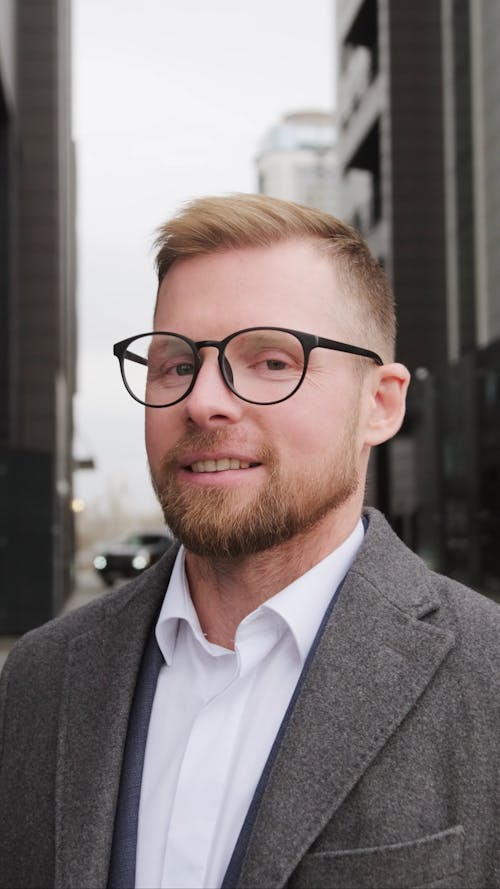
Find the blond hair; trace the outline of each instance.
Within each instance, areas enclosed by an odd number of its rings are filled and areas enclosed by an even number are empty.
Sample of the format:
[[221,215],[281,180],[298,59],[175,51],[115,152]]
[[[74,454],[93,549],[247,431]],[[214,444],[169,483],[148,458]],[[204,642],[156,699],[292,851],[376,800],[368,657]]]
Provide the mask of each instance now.
[[383,269],[359,234],[347,224],[329,214],[311,207],[262,195],[245,193],[196,199],[183,206],[177,215],[160,226],[155,243],[157,249],[156,264],[159,287],[174,262],[199,255],[251,247],[267,247],[291,239],[307,240],[318,247],[321,253],[333,260],[343,293],[347,323],[355,338],[368,337],[368,341],[363,344],[380,351],[385,361],[393,357],[396,325],[393,293]]

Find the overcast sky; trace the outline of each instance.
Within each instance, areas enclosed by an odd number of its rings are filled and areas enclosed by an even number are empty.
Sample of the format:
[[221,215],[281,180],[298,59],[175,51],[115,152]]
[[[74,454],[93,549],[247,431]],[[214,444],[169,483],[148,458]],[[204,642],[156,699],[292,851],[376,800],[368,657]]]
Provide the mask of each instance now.
[[77,161],[78,314],[79,320],[78,393],[75,406],[76,456],[94,456],[97,470],[76,473],[74,493],[92,503],[120,484],[126,487],[132,513],[153,503],[144,451],[142,409],[124,390],[111,346],[116,340],[150,329],[155,290],[151,244],[155,228],[185,201],[197,195],[256,190],[255,157],[262,136],[286,112],[307,108],[331,110],[335,101],[334,0],[151,0],[73,0],[73,111]]

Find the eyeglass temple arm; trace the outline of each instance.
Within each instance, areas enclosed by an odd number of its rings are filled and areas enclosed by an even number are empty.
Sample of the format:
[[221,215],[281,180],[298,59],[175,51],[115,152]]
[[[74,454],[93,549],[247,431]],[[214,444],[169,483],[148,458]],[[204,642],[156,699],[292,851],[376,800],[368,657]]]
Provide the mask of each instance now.
[[379,366],[383,365],[383,362],[379,355],[371,350],[340,342],[319,337],[317,339],[317,345],[322,347],[370,358]]
[[123,353],[123,359],[127,358],[128,359],[142,365],[147,366],[148,362],[147,359],[128,350]]

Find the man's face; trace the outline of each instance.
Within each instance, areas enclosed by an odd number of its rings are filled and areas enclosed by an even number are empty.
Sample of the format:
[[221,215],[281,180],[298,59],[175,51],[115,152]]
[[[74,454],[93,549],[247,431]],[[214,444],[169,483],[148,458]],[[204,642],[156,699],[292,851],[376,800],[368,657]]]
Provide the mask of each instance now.
[[[146,408],[146,444],[153,483],[169,526],[189,550],[206,556],[235,558],[268,549],[314,527],[317,531],[328,526],[334,514],[360,501],[367,455],[360,422],[361,375],[357,357],[322,349],[311,351],[307,375],[298,391],[288,400],[271,406],[245,403],[227,388],[219,372],[216,349],[208,346],[201,351],[203,364],[192,392],[180,403],[163,409]],[[283,326],[336,339],[351,340],[340,320],[341,312],[333,265],[308,243],[295,240],[269,247],[232,250],[177,262],[162,281],[155,318],[155,330],[184,334],[193,340],[220,340],[232,332],[251,326]]]

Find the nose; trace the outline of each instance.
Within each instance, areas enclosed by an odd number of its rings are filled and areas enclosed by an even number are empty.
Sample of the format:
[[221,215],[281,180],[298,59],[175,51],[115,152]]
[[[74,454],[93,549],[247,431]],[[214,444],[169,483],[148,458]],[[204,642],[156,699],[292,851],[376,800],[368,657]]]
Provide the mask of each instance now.
[[203,429],[212,429],[237,422],[242,414],[244,402],[235,395],[227,386],[222,376],[219,365],[217,351],[211,348],[203,348],[199,351],[202,355],[202,363],[192,390],[182,403],[187,417],[188,421]]

